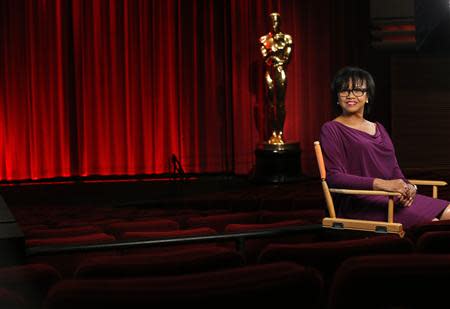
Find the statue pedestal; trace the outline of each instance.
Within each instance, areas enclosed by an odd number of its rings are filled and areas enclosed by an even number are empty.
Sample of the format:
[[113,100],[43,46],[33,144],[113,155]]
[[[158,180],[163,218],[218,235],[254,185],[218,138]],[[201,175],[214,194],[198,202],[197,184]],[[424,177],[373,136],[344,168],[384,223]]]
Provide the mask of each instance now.
[[259,145],[255,151],[256,159],[256,165],[251,176],[250,177],[252,181],[266,183],[279,183],[294,182],[300,180],[302,177],[301,164],[301,151],[299,142],[290,142],[280,145],[274,145],[266,142]]

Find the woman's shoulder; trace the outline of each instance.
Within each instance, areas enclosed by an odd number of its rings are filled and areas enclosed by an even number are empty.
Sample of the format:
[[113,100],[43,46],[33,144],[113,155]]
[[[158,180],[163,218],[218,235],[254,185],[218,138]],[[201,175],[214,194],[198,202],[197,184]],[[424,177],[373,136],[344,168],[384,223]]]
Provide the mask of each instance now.
[[329,120],[322,124],[322,128],[332,128],[336,126],[337,121],[333,120]]
[[338,131],[340,124],[338,121],[334,120],[330,120],[322,124],[321,129],[322,132],[331,131],[335,132]]
[[337,121],[333,120],[332,120],[325,122],[321,127],[320,133],[321,139],[330,138],[336,139],[337,138],[343,134],[342,129]]

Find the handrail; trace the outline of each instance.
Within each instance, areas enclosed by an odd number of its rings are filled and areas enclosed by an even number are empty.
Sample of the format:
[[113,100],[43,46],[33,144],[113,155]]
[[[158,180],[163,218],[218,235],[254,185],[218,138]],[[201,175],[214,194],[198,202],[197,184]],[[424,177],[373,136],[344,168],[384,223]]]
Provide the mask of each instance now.
[[118,241],[105,243],[95,244],[56,246],[38,246],[26,249],[26,256],[32,256],[50,254],[59,254],[100,250],[123,249],[144,247],[158,245],[180,244],[213,241],[224,241],[235,240],[239,251],[243,250],[243,239],[252,238],[269,237],[298,232],[304,232],[320,230],[322,229],[322,225],[318,224],[312,224],[310,225],[292,226],[274,229],[270,229],[255,231],[232,233],[226,233],[215,235],[210,235],[192,236],[164,238],[148,240],[134,240]]

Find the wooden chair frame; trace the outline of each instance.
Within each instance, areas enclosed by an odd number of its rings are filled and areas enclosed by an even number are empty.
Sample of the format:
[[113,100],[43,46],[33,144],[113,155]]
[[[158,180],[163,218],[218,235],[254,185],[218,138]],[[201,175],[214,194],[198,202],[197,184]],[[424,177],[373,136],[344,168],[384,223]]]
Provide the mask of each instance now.
[[[314,146],[322,184],[322,186],[328,210],[329,217],[322,218],[322,226],[326,228],[345,229],[386,233],[394,233],[403,237],[405,232],[404,232],[402,224],[394,222],[394,197],[402,195],[400,193],[374,190],[359,190],[335,188],[329,188],[326,179],[326,172],[325,165],[321,148],[319,141],[315,141]],[[331,193],[358,195],[369,195],[388,196],[388,212],[387,221],[375,221],[356,219],[337,218]],[[438,187],[447,185],[446,181],[422,180],[408,180],[411,184],[418,185],[424,185],[433,186],[433,198],[437,198],[438,194]]]

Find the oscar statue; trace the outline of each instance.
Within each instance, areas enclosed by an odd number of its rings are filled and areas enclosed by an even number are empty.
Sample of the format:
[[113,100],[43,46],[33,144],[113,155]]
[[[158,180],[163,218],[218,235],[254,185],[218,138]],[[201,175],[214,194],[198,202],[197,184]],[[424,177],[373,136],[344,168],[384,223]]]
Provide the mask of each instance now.
[[268,141],[271,144],[284,144],[283,137],[283,128],[286,114],[285,107],[285,97],[287,85],[287,78],[286,71],[290,58],[292,50],[292,40],[291,36],[280,31],[280,25],[281,19],[279,13],[271,13],[270,17],[272,25],[272,31],[267,34],[260,37],[261,48],[261,52],[264,59],[265,67],[265,80],[267,92],[267,96],[269,103],[269,119],[271,126],[272,135]]
[[281,18],[279,13],[270,13],[271,31],[259,38],[260,48],[264,62],[265,74],[264,79],[267,92],[268,110],[268,117],[271,135],[267,141],[259,145],[255,151],[256,157],[256,165],[252,173],[252,178],[258,182],[270,182],[274,183],[289,182],[299,179],[301,174],[300,152],[300,143],[291,141],[287,142],[283,133],[283,129],[286,116],[285,100],[287,84],[287,75],[286,71],[290,60],[293,46],[293,41],[291,36],[285,33],[281,32],[280,27]]

